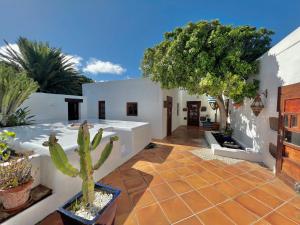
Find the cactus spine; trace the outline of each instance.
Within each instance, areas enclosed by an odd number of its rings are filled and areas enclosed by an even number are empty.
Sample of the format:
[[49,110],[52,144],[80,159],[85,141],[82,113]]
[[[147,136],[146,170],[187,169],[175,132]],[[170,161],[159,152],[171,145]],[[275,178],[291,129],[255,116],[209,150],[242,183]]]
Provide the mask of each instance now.
[[109,156],[112,150],[113,146],[113,142],[118,140],[118,136],[111,137],[109,141],[102,152],[100,157],[96,164],[92,165],[91,151],[96,149],[100,143],[102,138],[103,130],[101,127],[90,144],[90,135],[87,122],[86,120],[85,122],[81,124],[78,133],[77,143],[78,145],[78,153],[80,157],[80,170],[77,169],[70,164],[64,150],[62,148],[58,143],[56,138],[54,134],[51,134],[47,143],[45,143],[49,148],[51,158],[56,168],[66,175],[73,177],[79,176],[82,180],[82,190],[83,196],[82,201],[85,207],[92,205],[94,198],[94,181],[93,174],[94,170],[99,169]]

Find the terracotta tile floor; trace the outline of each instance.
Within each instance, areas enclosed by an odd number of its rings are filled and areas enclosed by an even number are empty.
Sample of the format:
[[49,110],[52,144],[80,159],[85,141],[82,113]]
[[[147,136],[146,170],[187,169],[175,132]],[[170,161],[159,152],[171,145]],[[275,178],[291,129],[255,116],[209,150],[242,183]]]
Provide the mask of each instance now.
[[300,196],[274,176],[269,170],[256,164],[244,161],[230,166],[218,160],[205,161],[192,154],[191,150],[195,149],[195,145],[206,146],[203,137],[203,131],[195,128],[180,127],[172,136],[160,141],[156,139],[157,147],[150,150],[143,150],[113,172],[100,181],[120,188],[122,192],[117,210],[116,225],[166,225],[170,224],[185,225],[195,225],[208,224],[212,225],[253,224],[276,224],[280,225],[291,224],[300,224]]

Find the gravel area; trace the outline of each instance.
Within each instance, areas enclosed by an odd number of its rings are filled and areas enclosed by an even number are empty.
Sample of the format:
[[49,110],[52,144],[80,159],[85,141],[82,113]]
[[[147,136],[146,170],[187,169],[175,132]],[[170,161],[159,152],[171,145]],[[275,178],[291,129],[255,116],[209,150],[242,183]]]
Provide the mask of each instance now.
[[77,210],[76,211],[72,211],[74,214],[85,219],[89,220],[93,220],[97,215],[100,210],[104,208],[113,197],[113,194],[101,191],[96,191],[95,194],[95,199],[92,206],[87,209],[86,209],[82,206]]
[[200,148],[192,151],[193,154],[205,160],[212,160],[216,159],[221,161],[227,164],[236,164],[236,163],[244,161],[244,160],[237,159],[231,158],[215,155],[213,154],[211,149],[207,148]]

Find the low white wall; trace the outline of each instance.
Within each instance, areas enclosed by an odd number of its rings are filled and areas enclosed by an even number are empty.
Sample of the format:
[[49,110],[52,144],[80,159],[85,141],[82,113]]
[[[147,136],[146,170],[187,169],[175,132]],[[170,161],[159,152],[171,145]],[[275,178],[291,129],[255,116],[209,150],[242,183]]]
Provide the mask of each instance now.
[[238,109],[231,108],[231,123],[234,130],[234,137],[239,141],[247,146],[251,146],[256,151],[262,153],[264,163],[269,167],[274,169],[275,165],[275,159],[269,154],[269,143],[277,144],[277,132],[270,129],[269,122],[269,117],[278,117],[277,106],[278,87],[300,82],[300,27],[272,48],[259,59],[260,63],[260,71],[257,77],[260,81],[260,92],[268,89],[268,97],[261,96],[265,107],[257,118],[250,109],[251,101],[246,101],[244,105]]
[[52,121],[68,121],[68,104],[65,100],[65,98],[83,99],[83,103],[79,103],[80,111],[80,119],[86,119],[86,99],[81,96],[65,95],[57,94],[41,93],[37,92],[30,95],[30,96],[19,108],[29,107],[30,111],[31,111],[31,115],[35,115],[34,119],[37,123],[41,122]]
[[[161,138],[165,136],[165,134],[162,129],[162,115],[161,117],[162,107],[161,90],[159,85],[152,82],[146,79],[132,79],[128,80],[115,81],[92,83],[83,85],[83,95],[87,100],[87,114],[89,118],[98,118],[98,101],[105,101],[105,109],[106,119],[111,120],[139,121],[140,122],[149,122],[151,126],[151,138]],[[127,116],[126,106],[127,102],[138,102],[138,116]]]
[[[189,95],[186,91],[182,90],[179,91],[180,111],[179,109],[180,117],[180,125],[187,125],[187,119],[186,120],[183,118],[187,118],[187,112],[182,109],[187,107],[187,101],[201,101],[201,107],[205,106],[206,107],[206,111],[203,112],[202,113],[200,109],[200,116],[204,116],[208,115],[212,122],[216,121],[215,120],[215,111],[214,109],[213,111],[208,102],[208,99],[206,95],[199,95],[201,96],[193,95]],[[218,109],[217,116],[217,121],[219,121],[219,118],[220,114]]]

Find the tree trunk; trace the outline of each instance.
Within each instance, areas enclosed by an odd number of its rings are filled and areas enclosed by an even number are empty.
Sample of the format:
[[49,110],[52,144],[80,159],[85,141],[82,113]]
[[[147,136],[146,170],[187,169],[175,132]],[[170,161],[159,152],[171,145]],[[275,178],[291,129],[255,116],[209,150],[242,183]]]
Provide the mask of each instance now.
[[224,130],[226,128],[227,118],[225,107],[225,105],[222,97],[220,96],[219,95],[216,99],[220,112],[220,130]]

